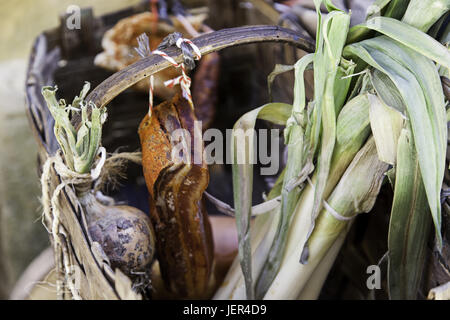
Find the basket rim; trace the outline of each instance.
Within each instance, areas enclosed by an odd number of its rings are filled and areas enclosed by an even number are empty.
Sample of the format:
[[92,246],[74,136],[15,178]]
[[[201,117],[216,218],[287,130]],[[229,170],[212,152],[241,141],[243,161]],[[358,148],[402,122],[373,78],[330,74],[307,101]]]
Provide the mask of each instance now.
[[[199,48],[202,55],[206,55],[210,53],[219,51],[228,48],[247,44],[268,43],[284,43],[298,48],[308,53],[314,52],[315,48],[315,42],[308,37],[296,31],[277,26],[261,25],[257,26],[249,26],[229,28],[204,34],[190,40]],[[171,66],[170,62],[158,55],[152,55],[138,61],[115,73],[106,79],[90,92],[86,98],[86,101],[90,101],[100,108],[105,106],[123,91],[138,82],[150,76]],[[165,50],[166,54],[178,63],[183,61],[182,51],[174,46]],[[76,117],[73,122],[78,125],[80,118]]]

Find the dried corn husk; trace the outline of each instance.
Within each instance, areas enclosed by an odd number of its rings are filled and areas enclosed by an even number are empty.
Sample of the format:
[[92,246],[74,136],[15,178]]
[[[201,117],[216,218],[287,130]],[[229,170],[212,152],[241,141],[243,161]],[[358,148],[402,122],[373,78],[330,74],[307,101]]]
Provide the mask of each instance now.
[[375,139],[378,153],[380,160],[393,165],[395,164],[397,155],[397,144],[403,125],[403,117],[401,113],[394,109],[388,106],[380,99],[376,95],[369,94],[370,108],[369,114],[372,133]]

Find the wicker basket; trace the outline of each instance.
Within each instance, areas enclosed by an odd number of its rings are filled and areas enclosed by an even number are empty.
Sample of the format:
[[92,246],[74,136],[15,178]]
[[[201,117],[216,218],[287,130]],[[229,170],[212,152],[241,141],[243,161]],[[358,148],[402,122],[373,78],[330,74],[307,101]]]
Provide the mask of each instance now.
[[[137,130],[140,121],[145,114],[148,98],[145,94],[126,89],[138,81],[158,71],[168,67],[168,63],[157,56],[146,58],[123,70],[114,74],[93,65],[94,56],[101,50],[100,45],[103,34],[120,19],[146,10],[146,3],[111,14],[95,18],[90,9],[83,9],[81,22],[85,27],[80,30],[68,30],[63,22],[58,28],[44,32],[35,41],[30,59],[26,87],[29,120],[39,147],[38,166],[40,175],[44,162],[59,149],[53,133],[53,121],[41,94],[41,86],[58,84],[59,89],[58,94],[68,100],[77,95],[84,81],[89,81],[93,87],[98,87],[87,98],[100,107],[108,104],[108,120],[105,124],[102,145],[111,152],[119,147],[132,151],[139,149]],[[90,242],[83,210],[69,190],[71,186],[66,186],[59,195],[60,223],[64,231],[61,236],[66,262],[72,268],[63,275],[65,286],[68,281],[75,281],[77,292],[63,290],[60,298],[69,299],[75,297],[86,299],[142,299],[142,296],[133,292],[130,280],[118,270],[112,270],[102,257],[101,253]],[[226,31],[220,31],[198,37],[194,41],[204,54],[237,45],[261,42],[284,42],[307,51],[313,51],[313,43],[295,32],[277,27],[245,27]],[[131,166],[127,171],[127,182],[120,192],[108,194],[118,200],[122,200],[147,212],[147,196],[141,168],[137,166]],[[263,94],[254,95],[259,99],[247,100],[240,109],[231,108],[233,95],[226,91],[227,98],[221,99],[220,106],[222,113],[217,116],[232,123],[247,109],[255,106],[267,97]],[[247,73],[242,64],[238,67],[233,62],[242,51],[233,49],[222,64],[234,64],[221,78],[228,79],[233,76],[233,71]],[[268,72],[256,82],[252,77],[248,79],[247,90],[266,92],[265,78]],[[263,54],[257,50],[245,52],[259,53],[258,59],[269,60],[268,70],[274,67],[273,51]],[[61,183],[61,178],[52,167],[50,193]],[[171,48],[166,51],[179,62],[183,58],[177,48]],[[285,45],[277,45],[275,50],[279,50]],[[126,193],[126,188],[132,188],[132,193]],[[129,194],[138,195],[131,199]]]

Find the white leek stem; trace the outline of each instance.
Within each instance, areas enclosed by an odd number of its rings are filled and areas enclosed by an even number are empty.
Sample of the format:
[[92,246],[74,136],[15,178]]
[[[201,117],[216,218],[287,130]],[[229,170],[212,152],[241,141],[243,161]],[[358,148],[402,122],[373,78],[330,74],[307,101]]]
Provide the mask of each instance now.
[[[262,265],[265,261],[271,243],[275,232],[274,230],[278,222],[280,209],[280,206],[267,213],[258,216],[254,219],[254,223],[252,225],[252,229],[256,231],[251,233],[251,240],[252,256],[259,256],[262,258],[254,259],[253,258],[252,273],[259,274]],[[242,299],[245,299],[245,286],[243,280],[243,276],[238,257],[233,262],[223,282],[212,298],[216,300],[230,299],[234,298],[236,287],[237,289],[242,281],[243,296]],[[265,253],[263,248],[268,247]]]
[[[261,272],[270,250],[276,233],[279,222],[280,212],[280,207],[279,209],[271,213],[272,217],[271,216],[270,222],[271,222],[267,231],[263,233],[258,233],[259,237],[261,241],[255,246],[257,250],[252,250],[252,268],[253,278],[257,278]],[[238,282],[230,298],[237,300],[242,300],[246,298],[245,289],[245,285],[243,277],[240,277]],[[253,243],[252,246],[253,249]]]
[[[292,253],[283,257],[282,266],[271,286],[263,299],[296,299],[327,252],[348,224],[348,221],[338,220],[326,210],[322,210],[318,218],[315,229],[308,242],[309,258],[307,264],[299,264],[300,254],[303,249],[303,242],[295,242],[296,248]],[[379,190],[384,173],[387,169],[387,164],[383,163],[378,159],[374,139],[370,138],[363,148],[359,151],[346,171],[328,200],[329,205],[346,218],[362,212],[367,212],[372,208]],[[293,232],[290,230],[291,237]],[[305,237],[304,233],[301,238]]]
[[348,233],[353,221],[350,221],[346,232],[344,232],[338,236],[338,237],[326,254],[313,273],[305,286],[304,290],[302,290],[300,294],[297,298],[299,300],[316,300],[319,296],[323,286],[332,267],[339,253]]

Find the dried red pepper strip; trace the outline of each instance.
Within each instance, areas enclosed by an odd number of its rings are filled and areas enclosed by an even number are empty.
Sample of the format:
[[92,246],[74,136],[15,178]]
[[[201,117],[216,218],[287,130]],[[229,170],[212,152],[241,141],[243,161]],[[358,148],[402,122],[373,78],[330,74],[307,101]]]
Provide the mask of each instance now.
[[[201,134],[194,134],[194,130],[202,130],[194,127],[195,115],[188,102],[177,95],[171,102],[164,102],[154,108],[151,118],[146,115],[142,121],[139,128],[142,150],[144,175],[150,195],[150,216],[155,229],[156,237],[157,254],[163,279],[170,290],[183,298],[203,298],[206,293],[211,274],[213,262],[213,242],[211,228],[208,216],[204,206],[202,197],[209,183],[209,175],[206,163],[202,160],[203,143]],[[175,129],[186,129],[190,134],[190,142],[186,139],[186,143],[190,144],[191,161],[187,163],[175,163],[172,159],[171,153],[175,143],[171,139],[171,134]],[[198,164],[194,163],[195,151],[202,161]],[[201,146],[198,151],[193,145]]]

